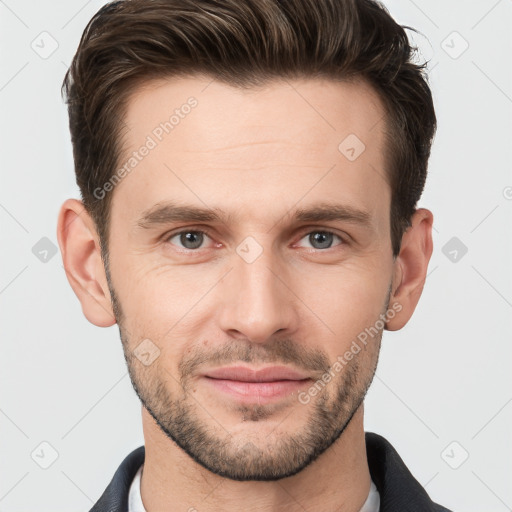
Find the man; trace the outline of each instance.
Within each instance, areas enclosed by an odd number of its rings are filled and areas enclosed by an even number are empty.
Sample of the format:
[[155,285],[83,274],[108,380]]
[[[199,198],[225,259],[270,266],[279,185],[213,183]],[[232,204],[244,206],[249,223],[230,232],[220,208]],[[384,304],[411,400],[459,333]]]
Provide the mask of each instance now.
[[432,249],[432,212],[415,206],[423,190],[436,119],[423,67],[412,64],[406,34],[382,6],[371,0],[135,0],[109,3],[88,24],[63,85],[68,103],[76,172],[83,200],[69,199],[62,206],[58,223],[58,238],[67,275],[88,320],[99,327],[118,325],[132,384],[141,401],[145,444],[128,455],[92,511],[343,511],[440,511],[384,438],[363,430],[363,401],[375,373],[383,330],[399,330],[410,320],[421,294]]

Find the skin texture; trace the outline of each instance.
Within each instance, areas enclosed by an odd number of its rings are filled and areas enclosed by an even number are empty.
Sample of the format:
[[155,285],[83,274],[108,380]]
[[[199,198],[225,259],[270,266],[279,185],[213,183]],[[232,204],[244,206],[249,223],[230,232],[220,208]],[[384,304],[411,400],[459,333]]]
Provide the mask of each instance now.
[[[135,91],[127,105],[123,164],[154,130],[193,95],[198,104],[116,185],[113,196],[108,277],[102,262],[98,237],[93,222],[78,199],[68,199],[62,206],[58,223],[58,238],[67,275],[88,320],[99,327],[118,323],[130,377],[141,402],[146,454],[141,485],[142,498],[147,512],[168,509],[171,504],[177,510],[286,510],[358,511],[368,495],[370,484],[363,429],[363,400],[376,368],[383,327],[378,321],[390,309],[384,328],[397,331],[408,322],[421,295],[432,250],[432,212],[418,208],[395,260],[392,255],[389,218],[391,191],[385,179],[384,144],[384,109],[376,93],[366,83],[317,80],[275,81],[261,88],[242,91],[203,76],[149,82]],[[311,379],[305,392],[342,358],[344,364],[318,393],[309,393],[309,402],[300,401],[298,389],[269,404],[256,398],[247,403],[212,387],[202,374],[213,367],[240,365],[255,368],[276,364],[291,367]],[[204,208],[221,209],[230,216],[209,222],[177,221],[142,227],[138,224],[144,212],[167,201]],[[367,226],[347,220],[293,221],[294,211],[320,204],[333,203],[366,211],[369,219]],[[366,144],[360,156],[351,162],[337,147],[351,133]],[[343,356],[360,334],[374,325],[377,331],[353,358]],[[157,357],[148,365],[136,357],[142,347]],[[249,262],[241,248],[258,257]],[[191,238],[179,237],[181,231],[192,232]]]

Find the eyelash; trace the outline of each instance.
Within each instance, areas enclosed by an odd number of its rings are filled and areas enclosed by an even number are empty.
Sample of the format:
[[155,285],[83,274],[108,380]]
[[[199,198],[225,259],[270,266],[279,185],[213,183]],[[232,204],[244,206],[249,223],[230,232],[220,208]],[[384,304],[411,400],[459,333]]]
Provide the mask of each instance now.
[[[311,251],[320,252],[326,252],[339,246],[347,245],[348,243],[346,238],[332,231],[326,229],[320,228],[313,229],[309,227],[304,229],[306,230],[301,232],[301,240],[307,235],[314,233],[322,233],[331,234],[340,239],[341,243],[336,246],[330,247],[325,249],[305,248]],[[183,230],[167,233],[163,236],[164,242],[169,243],[171,239],[178,235],[185,233],[198,233],[207,235],[208,237],[212,239],[212,234],[209,229],[195,227],[191,227]],[[178,249],[182,252],[186,252],[191,253],[200,251],[200,248],[196,249],[179,248]]]

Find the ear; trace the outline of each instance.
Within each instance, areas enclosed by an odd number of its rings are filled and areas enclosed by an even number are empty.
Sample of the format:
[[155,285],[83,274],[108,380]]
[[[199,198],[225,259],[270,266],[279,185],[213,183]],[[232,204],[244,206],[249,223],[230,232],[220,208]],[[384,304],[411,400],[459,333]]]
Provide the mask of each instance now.
[[58,217],[57,236],[63,260],[63,264],[69,283],[80,301],[83,313],[90,322],[100,327],[108,327],[116,323],[112,307],[110,294],[100,250],[99,240],[94,223],[81,201],[74,199],[68,199],[62,205]]
[[401,248],[394,263],[392,290],[390,298],[390,308],[394,304],[400,305],[401,309],[395,307],[398,313],[386,322],[386,329],[392,331],[401,329],[410,319],[420,298],[425,283],[428,265],[433,251],[432,233],[433,215],[431,211],[422,208],[415,211],[411,220],[411,225],[405,232],[402,238]]

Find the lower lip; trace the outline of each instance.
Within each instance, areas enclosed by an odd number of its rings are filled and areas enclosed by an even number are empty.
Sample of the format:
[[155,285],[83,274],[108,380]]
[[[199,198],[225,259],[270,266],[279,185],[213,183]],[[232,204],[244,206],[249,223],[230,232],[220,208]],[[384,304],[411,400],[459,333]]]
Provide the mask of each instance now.
[[216,379],[209,377],[205,377],[205,381],[219,391],[229,394],[242,401],[256,401],[260,403],[282,398],[289,396],[300,389],[310,384],[311,379],[297,380],[287,380],[267,382],[249,382],[220,379]]

